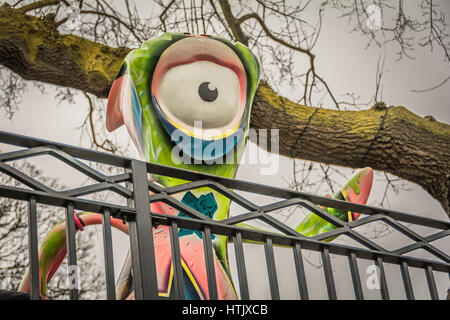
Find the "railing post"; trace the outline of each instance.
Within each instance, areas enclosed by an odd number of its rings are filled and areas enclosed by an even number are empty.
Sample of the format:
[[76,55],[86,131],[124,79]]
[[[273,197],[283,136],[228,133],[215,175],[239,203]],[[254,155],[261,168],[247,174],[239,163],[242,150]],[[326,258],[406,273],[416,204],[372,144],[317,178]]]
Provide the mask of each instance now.
[[401,270],[402,277],[403,279],[406,296],[408,300],[415,300],[412,284],[410,274],[408,268],[408,263],[405,261],[403,261],[400,266]]
[[110,209],[105,209],[102,216],[103,241],[104,253],[105,274],[106,278],[107,300],[116,300],[115,286],[114,283],[114,274],[113,251],[112,244],[111,221]]
[[301,299],[304,300],[308,300],[309,298],[307,287],[306,277],[305,272],[301,248],[301,244],[299,242],[294,244],[293,249],[294,255],[294,259],[296,270],[299,290]]
[[236,232],[236,235],[234,239],[235,251],[237,267],[241,296],[241,300],[249,300],[250,298],[248,284],[246,269],[245,263],[245,259],[242,242],[242,236],[241,232]]
[[329,249],[325,247],[326,248],[323,248],[321,253],[322,257],[323,269],[325,274],[325,278],[327,287],[328,295],[330,300],[337,300],[336,288],[335,285],[331,263]]
[[357,260],[356,254],[352,252],[351,252],[348,257],[350,268],[353,283],[355,295],[356,300],[364,300],[363,290],[362,288],[360,275]]
[[211,239],[211,232],[209,227],[205,226],[202,236],[203,236],[203,244],[205,260],[206,269],[207,275],[209,296],[209,300],[217,300],[218,298],[216,278],[214,262],[213,249]]
[[68,268],[69,290],[69,296],[70,300],[79,300],[78,284],[79,285],[79,277],[77,265],[76,245],[75,238],[75,230],[74,211],[74,207],[72,203],[69,203],[66,208],[66,240],[68,260]]
[[133,282],[135,290],[135,295],[136,299],[158,299],[158,289],[154,250],[152,226],[148,188],[146,164],[142,161],[132,160],[131,164],[132,174],[134,203],[136,214],[135,220],[129,221],[130,245],[134,277]]
[[40,300],[39,275],[38,249],[38,238],[37,221],[36,202],[36,198],[32,197],[28,203],[28,238],[29,252],[30,274],[30,298],[33,300]]
[[433,273],[433,270],[431,266],[427,266],[425,270],[426,274],[427,281],[429,286],[430,296],[432,300],[439,300],[439,296],[437,290],[436,284]]
[[178,300],[185,300],[184,290],[184,286],[183,271],[181,261],[180,247],[178,233],[178,228],[177,221],[173,220],[170,226],[171,251],[172,255],[173,280],[173,288],[174,294],[171,295]]
[[381,257],[377,257],[375,261],[377,266],[378,266],[380,274],[380,286],[381,296],[383,300],[390,300],[389,291],[388,289],[386,275],[384,269],[383,261]]
[[280,300],[280,296],[278,283],[277,276],[275,261],[272,242],[272,238],[268,237],[267,236],[264,243],[266,262],[269,280],[271,295],[272,300]]

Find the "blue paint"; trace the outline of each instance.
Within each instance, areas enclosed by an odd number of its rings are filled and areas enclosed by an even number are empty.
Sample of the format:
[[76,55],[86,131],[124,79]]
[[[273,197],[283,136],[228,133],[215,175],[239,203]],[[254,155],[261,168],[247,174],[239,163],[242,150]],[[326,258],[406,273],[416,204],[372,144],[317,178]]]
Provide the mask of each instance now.
[[237,144],[240,139],[244,137],[243,133],[245,128],[245,122],[241,120],[240,127],[232,134],[227,137],[215,140],[204,140],[196,138],[186,134],[177,128],[171,123],[168,120],[163,113],[154,95],[152,95],[152,102],[164,128],[171,138],[172,141],[177,144],[182,151],[191,158],[194,159],[206,161],[211,161],[222,157],[230,152]]

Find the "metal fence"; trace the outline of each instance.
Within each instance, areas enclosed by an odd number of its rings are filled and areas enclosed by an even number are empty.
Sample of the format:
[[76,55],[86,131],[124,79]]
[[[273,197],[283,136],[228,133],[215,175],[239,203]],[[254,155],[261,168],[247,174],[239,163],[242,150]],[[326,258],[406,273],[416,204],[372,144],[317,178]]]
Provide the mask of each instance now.
[[[133,159],[18,135],[0,131],[0,142],[22,147],[17,151],[0,154],[0,171],[24,184],[29,189],[0,185],[0,196],[28,202],[28,222],[29,254],[31,281],[31,299],[39,299],[37,212],[37,203],[66,208],[68,265],[77,266],[74,217],[72,213],[74,209],[99,213],[103,214],[103,236],[107,299],[115,299],[112,240],[110,216],[128,221],[129,225],[135,299],[159,299],[153,242],[152,226],[165,225],[170,228],[172,255],[175,265],[173,282],[174,298],[184,299],[178,228],[184,228],[202,232],[210,299],[218,299],[215,278],[211,234],[224,235],[232,238],[234,243],[240,294],[241,299],[250,299],[243,245],[244,240],[258,241],[264,244],[266,264],[272,300],[280,298],[273,246],[277,245],[291,247],[293,255],[300,297],[308,300],[307,276],[302,256],[302,250],[320,251],[329,300],[338,298],[329,254],[347,256],[356,299],[364,299],[363,289],[357,259],[373,260],[379,269],[381,298],[386,300],[390,298],[384,263],[399,265],[407,299],[415,299],[409,267],[424,269],[431,299],[439,299],[433,271],[450,273],[449,256],[431,243],[450,234],[450,222],[437,220],[385,209],[346,202],[294,191],[234,179],[230,179],[148,163]],[[13,167],[7,162],[48,154],[96,181],[93,185],[63,191],[55,191]],[[210,187],[246,209],[248,212],[220,221],[215,221],[177,200],[170,195],[201,187]],[[308,238],[274,218],[270,213],[290,206],[300,206],[316,214],[337,227],[332,231]],[[356,228],[375,221],[382,221],[411,239],[413,243],[392,251],[386,249],[359,233]],[[127,206],[123,206],[80,198],[83,196],[108,189],[129,199]],[[148,173],[179,178],[190,182],[173,187],[164,188],[146,179]],[[340,220],[323,210],[320,205],[363,214],[360,219],[347,223]],[[149,202],[163,201],[187,216],[172,216],[150,212]],[[123,168],[123,174],[107,176],[87,165],[82,161],[92,161]],[[257,205],[236,192],[238,190],[282,199],[267,205]],[[268,224],[279,232],[261,231],[237,226],[238,222],[250,221],[256,219]],[[360,243],[363,247],[324,242],[323,240],[343,234]],[[438,231],[423,237],[411,229],[411,225],[430,227]],[[414,257],[407,254],[417,249],[425,249],[437,259],[426,259]],[[74,287],[70,292],[70,299],[78,299],[78,291]]]

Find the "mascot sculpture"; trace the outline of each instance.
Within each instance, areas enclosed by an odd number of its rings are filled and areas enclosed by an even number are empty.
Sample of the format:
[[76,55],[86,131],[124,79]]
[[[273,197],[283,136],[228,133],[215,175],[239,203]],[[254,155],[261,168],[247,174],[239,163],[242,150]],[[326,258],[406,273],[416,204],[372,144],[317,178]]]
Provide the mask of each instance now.
[[[110,132],[124,124],[143,159],[148,162],[231,178],[235,177],[239,162],[247,142],[252,102],[259,83],[259,63],[248,47],[238,42],[234,43],[220,37],[179,33],[169,33],[144,43],[127,55],[111,88],[108,100],[106,126]],[[209,299],[204,254],[201,233],[180,228],[179,233],[181,258],[186,299]],[[42,298],[47,298],[46,285],[60,265],[66,254],[65,224],[61,223],[53,228],[44,239],[39,250],[40,293]],[[180,201],[214,220],[222,220],[228,218],[230,199],[210,188],[204,187],[174,195]],[[159,226],[153,231],[159,295],[170,297],[173,272],[169,231],[168,226]],[[228,237],[213,234],[214,265],[219,299],[238,299],[232,280],[227,254]],[[372,184],[373,174],[371,168],[365,168],[357,173],[333,198],[363,204],[367,201]],[[311,212],[297,227],[297,231],[306,236],[312,236],[334,229],[333,225]],[[116,287],[117,299],[133,299],[132,270],[130,255],[128,255],[118,279]],[[85,212],[75,215],[76,230],[82,231],[88,225],[101,224],[101,214]],[[183,215],[163,202],[151,203],[151,212],[172,215]],[[345,222],[357,219],[360,214],[329,208],[323,208]],[[156,175],[149,178],[165,187],[174,186],[187,181]],[[128,234],[128,225],[112,217],[111,224]],[[29,275],[26,273],[19,290],[29,292]]]

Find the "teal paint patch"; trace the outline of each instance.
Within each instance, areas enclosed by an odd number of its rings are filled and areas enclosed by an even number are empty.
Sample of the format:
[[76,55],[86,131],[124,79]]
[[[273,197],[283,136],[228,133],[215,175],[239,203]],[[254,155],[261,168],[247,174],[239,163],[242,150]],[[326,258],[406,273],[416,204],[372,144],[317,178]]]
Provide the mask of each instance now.
[[141,146],[142,144],[142,109],[139,97],[134,84],[132,81],[131,86],[131,102],[132,114],[134,122],[135,127],[137,130],[136,134],[139,140]]
[[[189,191],[182,198],[181,202],[198,211],[204,215],[212,219],[215,212],[217,211],[218,207],[214,197],[211,192],[205,195],[202,195],[198,198],[193,194]],[[203,238],[201,232],[187,229],[179,228],[179,236],[183,236],[188,235],[195,233],[199,238]],[[180,211],[177,216],[185,217],[189,216]],[[211,235],[211,238],[214,239],[216,235]]]

